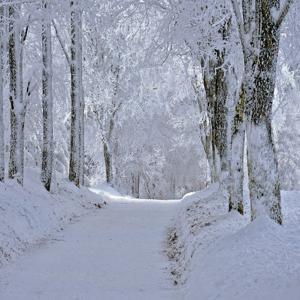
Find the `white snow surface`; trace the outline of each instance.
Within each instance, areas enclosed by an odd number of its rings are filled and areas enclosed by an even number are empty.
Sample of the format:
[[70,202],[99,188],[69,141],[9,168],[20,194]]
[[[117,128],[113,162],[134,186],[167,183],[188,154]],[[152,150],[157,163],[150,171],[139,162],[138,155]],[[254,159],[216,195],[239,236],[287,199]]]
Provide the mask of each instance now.
[[[103,300],[169,299],[214,300],[264,300],[300,300],[300,192],[283,192],[283,202],[284,226],[279,226],[267,218],[261,217],[250,224],[248,210],[245,217],[233,212],[227,214],[227,199],[225,194],[221,193],[219,185],[212,185],[208,189],[186,195],[181,201],[171,200],[141,200],[123,196],[104,185],[92,192],[84,189],[80,191],[65,181],[54,193],[48,194],[42,190],[36,178],[24,189],[11,182],[0,186],[1,241],[2,261],[11,260],[0,267],[0,300],[48,300],[52,299]],[[104,200],[107,204],[104,209],[96,209],[94,204],[102,204]],[[22,256],[16,257],[23,249],[28,249]],[[75,224],[66,226],[70,221]]]
[[51,235],[64,229],[65,225],[69,223],[76,222],[81,216],[86,215],[95,210],[95,204],[102,204],[102,200],[86,188],[78,189],[67,180],[63,179],[59,180],[59,183],[53,184],[53,190],[50,194],[44,189],[40,182],[39,173],[36,169],[30,169],[26,171],[24,187],[11,180],[6,180],[6,184],[0,183],[0,266],[13,259],[30,247],[36,244],[40,244],[49,239],[51,239]]
[[84,300],[103,299],[111,300],[124,299],[132,300],[137,299],[181,299],[178,291],[174,290],[169,276],[167,267],[168,261],[163,251],[167,225],[170,221],[179,202],[175,201],[139,200],[123,197],[110,189],[102,187],[102,190],[96,190],[99,199],[104,199],[108,204],[105,209],[100,210],[88,217],[83,218],[57,235],[49,242],[41,246],[33,248],[20,259],[13,263],[6,266],[0,270],[0,300],[71,299],[80,299]]
[[[249,212],[243,217],[234,212],[227,214],[227,200],[219,190],[217,186],[211,186],[207,190],[189,195],[182,202],[180,211],[172,230],[177,232],[177,238],[175,242],[175,248],[178,252],[173,260],[171,268],[173,279],[181,283],[182,292],[185,296],[184,299],[197,300],[211,300],[215,299],[226,300],[280,300],[284,299],[293,300],[300,300],[300,192],[284,192],[282,201],[284,218],[284,226],[279,226],[266,217],[261,217],[249,224]],[[167,251],[174,253],[174,242]]]

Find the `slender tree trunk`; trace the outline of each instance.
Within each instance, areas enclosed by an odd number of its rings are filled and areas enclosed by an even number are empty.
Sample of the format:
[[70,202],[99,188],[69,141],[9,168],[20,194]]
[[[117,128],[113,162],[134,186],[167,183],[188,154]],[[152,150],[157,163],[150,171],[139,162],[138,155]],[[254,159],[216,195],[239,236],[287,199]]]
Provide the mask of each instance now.
[[[208,115],[208,100],[201,96],[200,90],[203,83],[199,77],[200,69],[197,73],[197,68],[195,65],[193,69],[194,71],[194,75],[192,81],[192,86],[194,90],[199,110],[200,118],[200,127],[201,141],[207,160],[208,168],[208,172],[209,176],[208,181],[215,182],[216,178],[215,170],[213,158],[212,143],[212,126],[211,121]],[[204,62],[202,66],[204,69]],[[205,81],[206,78],[203,76]],[[205,75],[205,72],[202,73]]]
[[[204,85],[208,102],[208,112],[211,119],[212,149],[213,168],[212,177],[215,181],[223,181],[228,176],[229,168],[228,145],[230,139],[228,133],[228,110],[227,106],[228,96],[228,72],[224,66],[226,55],[226,49],[219,50],[215,49],[215,58],[209,59],[207,67],[202,61]],[[222,27],[222,34],[224,42],[228,39],[231,25],[230,20]]]
[[131,193],[132,191],[132,196],[138,199],[139,197],[140,199],[140,174],[139,172],[136,174],[132,173],[131,176],[132,182]]
[[[84,185],[84,173],[85,155],[84,140],[85,136],[84,134],[85,130],[84,125],[84,117],[85,103],[84,99],[83,76],[83,64],[82,57],[83,53],[82,46],[82,11],[79,7],[78,10],[78,36],[79,38],[77,50],[78,54],[78,62],[79,84],[79,93],[80,97],[79,108],[79,113],[80,117],[79,124],[79,132],[80,156],[79,173],[80,185]],[[79,6],[79,1],[78,4]]]
[[44,20],[42,26],[42,60],[43,64],[42,77],[42,98],[43,120],[43,134],[42,157],[41,179],[42,183],[49,192],[51,188],[52,175],[53,169],[53,107],[52,84],[52,57],[51,34],[51,20],[49,14],[49,3],[47,0],[43,0]]
[[112,171],[112,160],[111,153],[109,147],[109,145],[105,142],[103,142],[103,146],[104,158],[106,174],[106,181],[108,184],[112,183],[113,176]]
[[228,111],[226,105],[228,90],[225,72],[220,67],[223,63],[224,58],[222,54],[218,53],[218,62],[209,62],[208,70],[204,72],[204,83],[208,104],[208,110],[211,126],[211,139],[207,140],[206,153],[211,166],[211,178],[214,183],[221,178],[221,172],[227,172],[229,168],[228,161],[228,125],[227,121]]
[[210,123],[210,131],[205,142],[205,150],[208,160],[210,168],[211,181],[216,183],[219,179],[219,171],[217,161],[217,156],[218,154],[216,150],[216,135],[215,108],[216,101],[217,101],[216,97],[215,82],[216,84],[214,73],[214,67],[211,66],[212,62],[208,62],[209,66],[203,67],[203,71],[204,85],[206,94],[207,102],[207,110]]
[[23,47],[24,41],[22,40],[20,44],[19,56],[19,72],[20,88],[19,92],[20,94],[20,98],[19,125],[19,137],[20,141],[19,144],[20,150],[19,148],[20,154],[20,175],[22,179],[22,183],[23,185],[24,171],[25,157],[24,153],[25,147],[25,125],[26,109],[24,101],[23,92]]
[[[4,146],[4,130],[3,109],[3,80],[4,80],[3,76],[4,66],[3,67],[4,59],[4,7],[0,6],[0,182],[4,181],[5,173],[5,167]],[[1,0],[0,5],[3,5],[3,1]]]
[[238,102],[236,106],[235,113],[232,126],[231,149],[230,168],[230,176],[229,203],[229,211],[233,210],[237,210],[240,214],[244,214],[243,190],[244,176],[244,161],[245,139],[245,125],[246,125],[244,112],[246,99],[246,93],[243,82],[240,90]]
[[9,178],[16,178],[18,183],[23,184],[23,159],[24,149],[22,149],[23,141],[21,114],[23,108],[22,87],[22,61],[20,39],[20,27],[17,21],[19,18],[19,13],[20,5],[10,5],[9,8],[9,46],[9,58],[10,80],[10,86],[9,84],[10,93],[9,97],[10,101],[10,123],[11,128],[10,137],[10,148],[9,171]]
[[83,172],[84,158],[84,105],[82,79],[82,12],[79,0],[70,0],[71,12],[71,64],[70,68],[71,76],[71,136],[69,172],[69,179],[79,187],[83,184],[83,180],[84,176]]

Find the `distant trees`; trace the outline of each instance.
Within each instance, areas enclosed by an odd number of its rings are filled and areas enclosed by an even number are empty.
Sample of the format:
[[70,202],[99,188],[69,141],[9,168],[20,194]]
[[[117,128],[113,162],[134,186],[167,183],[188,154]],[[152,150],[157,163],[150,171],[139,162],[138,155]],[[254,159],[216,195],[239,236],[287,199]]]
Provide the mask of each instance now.
[[[42,114],[41,171],[41,181],[45,188],[50,192],[54,165],[53,110],[53,95],[52,80],[53,76],[52,57],[52,39],[51,34],[53,3],[48,0],[42,0],[38,3],[0,1],[0,129],[0,181],[4,180],[5,155],[4,138],[4,109],[5,104],[3,100],[5,87],[4,80],[7,70],[8,78],[8,95],[10,107],[10,145],[9,154],[8,177],[15,180],[22,185],[24,178],[25,148],[25,122],[27,107],[33,92],[40,80],[41,86]],[[70,53],[71,95],[71,105],[70,179],[78,186],[83,185],[84,151],[84,108],[82,74],[82,12],[81,1],[69,1],[71,41]],[[33,83],[36,70],[32,69],[34,73],[31,77],[24,73],[23,68],[25,45],[30,25],[38,22],[41,27],[41,78]],[[7,53],[7,69],[4,64]],[[27,77],[29,78],[25,85],[23,80]]]
[[[229,208],[244,213],[243,195],[245,147],[247,143],[247,159],[249,174],[249,182],[253,220],[259,213],[265,213],[281,224],[280,182],[272,126],[272,112],[281,26],[293,1],[233,0],[207,1],[181,0],[130,1],[61,0],[57,2],[42,0],[33,2],[23,1],[0,1],[0,181],[4,181],[5,153],[4,124],[9,105],[10,135],[8,177],[23,183],[27,147],[35,148],[34,153],[41,152],[41,160],[35,159],[35,163],[41,167],[41,183],[50,191],[57,162],[54,157],[58,157],[69,180],[79,187],[84,184],[85,138],[85,98],[88,106],[86,111],[94,116],[88,119],[96,126],[89,130],[88,144],[92,143],[92,131],[97,129],[97,147],[101,148],[98,159],[103,155],[103,171],[107,183],[127,187],[135,195],[158,195],[152,192],[163,182],[162,176],[168,178],[168,189],[180,194],[178,186],[182,185],[181,191],[189,188],[185,181],[192,181],[187,173],[181,179],[169,165],[176,160],[177,150],[171,147],[174,132],[191,132],[190,137],[199,133],[199,152],[205,151],[204,160],[209,166],[209,178],[211,182],[219,182],[228,195]],[[156,137],[133,136],[143,125],[146,132],[147,121],[161,123],[161,117],[166,122],[156,130],[169,132],[159,132]],[[27,135],[31,135],[26,124],[36,117],[35,137],[37,146],[28,145]],[[195,114],[187,116],[182,110],[183,121],[178,116],[183,98],[187,107],[194,105]],[[183,152],[187,143],[193,150],[195,140],[184,141],[177,136],[177,148]],[[57,153],[55,145],[56,134],[63,143],[61,153]],[[58,133],[54,130],[60,127],[53,112],[59,113],[62,130]],[[181,79],[171,70],[167,70],[171,65],[182,75]],[[126,125],[130,133],[128,138],[120,124]],[[139,125],[131,126],[128,120],[133,117]],[[159,112],[160,102],[164,100],[161,110],[166,109],[170,114]],[[42,114],[33,113],[33,102]],[[30,118],[25,119],[28,106],[31,110]],[[199,116],[199,124],[194,124],[195,115]],[[88,157],[89,163],[93,163],[89,152]],[[177,90],[176,82],[183,85]],[[27,62],[32,54],[29,69]],[[192,123],[195,131],[189,129]],[[162,75],[158,81],[153,80]],[[162,65],[167,66],[165,72]]]
[[[206,105],[202,105],[208,116],[210,134],[206,134],[206,139],[204,145],[210,165],[212,181],[227,182],[224,186],[228,189],[229,199],[229,209],[235,209],[242,213],[244,212],[243,197],[245,137],[247,136],[248,153],[247,157],[249,176],[249,183],[252,213],[252,220],[259,214],[265,213],[277,222],[282,224],[282,217],[280,199],[280,183],[272,129],[272,112],[281,25],[293,1],[288,0],[281,4],[279,0],[261,1],[247,0],[239,1],[233,0],[207,3],[207,1],[165,1],[160,3],[166,12],[161,25],[169,24],[166,30],[162,27],[160,37],[167,42],[171,41],[174,54],[181,53],[188,53],[191,57],[193,68],[201,63],[203,85],[206,93]],[[218,176],[223,168],[229,176]],[[243,62],[241,65],[236,57],[240,57],[241,52]],[[230,12],[233,7],[234,15]]]

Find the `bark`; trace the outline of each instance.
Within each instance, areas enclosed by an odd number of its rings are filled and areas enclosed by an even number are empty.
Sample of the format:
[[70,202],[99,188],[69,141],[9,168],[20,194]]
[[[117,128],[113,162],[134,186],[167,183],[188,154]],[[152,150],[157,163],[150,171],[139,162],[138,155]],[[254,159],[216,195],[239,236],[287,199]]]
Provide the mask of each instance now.
[[228,137],[227,130],[228,126],[227,121],[227,117],[228,111],[226,105],[228,89],[227,85],[225,71],[221,68],[224,61],[223,54],[217,53],[218,58],[216,62],[210,61],[206,71],[204,71],[204,83],[208,104],[208,112],[211,124],[211,137],[208,136],[208,140],[206,144],[206,149],[207,155],[212,161],[211,177],[213,182],[220,180],[220,172],[224,172],[228,171]]
[[9,170],[8,177],[12,179],[16,178],[18,183],[23,184],[24,149],[24,132],[21,117],[23,107],[22,82],[22,60],[20,40],[20,27],[17,21],[19,18],[20,5],[10,5],[9,8],[9,46],[8,44],[9,52],[9,59],[10,81],[9,87],[10,93],[9,97],[10,101],[10,147]]
[[237,210],[240,214],[244,214],[243,190],[244,176],[244,160],[245,138],[245,116],[244,112],[246,99],[246,93],[244,85],[242,84],[237,105],[236,104],[235,114],[232,126],[231,150],[230,167],[230,176],[229,203],[229,211],[233,210]]
[[51,188],[52,175],[53,169],[53,107],[52,84],[52,57],[51,34],[51,21],[49,15],[49,4],[47,0],[43,0],[44,20],[42,26],[42,60],[43,64],[42,77],[42,98],[43,120],[43,134],[42,157],[41,179],[42,183],[49,192]]
[[247,121],[248,167],[249,177],[249,185],[251,205],[251,215],[253,220],[259,215],[267,215],[275,221],[280,224],[282,223],[280,188],[276,154],[272,130],[272,110],[274,94],[280,34],[280,26],[290,6],[293,1],[287,1],[279,15],[278,20],[274,16],[274,12],[280,10],[280,0],[263,1],[263,0],[255,1],[255,7],[252,0],[242,1],[243,20],[239,12],[236,0],[232,0],[233,7],[237,20],[241,43],[243,49],[245,70],[243,84],[245,88],[246,100],[245,110]]
[[[212,146],[212,129],[210,119],[208,113],[208,102],[206,98],[202,98],[200,90],[203,83],[200,79],[197,71],[197,67],[195,65],[193,69],[194,71],[194,75],[192,79],[192,86],[194,90],[196,97],[197,102],[200,116],[200,123],[199,128],[200,126],[201,141],[207,159],[208,167],[208,172],[209,176],[208,181],[215,182],[216,180],[215,168],[214,164]],[[202,66],[204,68],[204,62]],[[205,74],[203,71],[203,75]]]
[[80,1],[76,0],[70,0],[71,12],[71,59],[70,63],[71,83],[71,126],[70,149],[69,176],[70,181],[74,182],[77,187],[80,187],[83,183],[84,173],[83,168],[84,170],[84,105],[82,79],[82,11],[80,7]]
[[132,180],[132,193],[133,197],[138,198],[136,199],[140,198],[140,174],[139,172],[136,174],[131,174]]
[[117,66],[112,65],[111,68],[111,72],[113,76],[112,84],[113,86],[113,108],[108,124],[108,128],[106,133],[105,136],[103,134],[103,147],[104,159],[106,171],[106,181],[108,184],[112,184],[114,176],[113,171],[113,157],[114,151],[112,150],[114,147],[113,133],[115,126],[115,122],[117,114],[121,106],[121,102],[117,105],[116,103],[119,89],[119,82],[120,68],[117,64]]
[[249,183],[252,213],[252,220],[259,214],[266,214],[280,224],[282,223],[280,184],[278,171],[277,160],[272,129],[272,110],[275,86],[277,61],[278,57],[280,33],[278,28],[272,17],[272,11],[280,3],[274,0],[272,5],[262,2],[259,14],[260,18],[260,42],[261,48],[257,65],[257,71],[255,79],[255,90],[254,97],[249,105],[251,108],[251,115],[249,116],[248,137],[248,155]]
[[[3,71],[4,65],[3,67],[4,55],[4,11],[3,7],[0,6],[0,182],[4,181],[5,173],[5,167],[4,146],[4,129],[3,110]],[[0,0],[0,5],[2,5],[4,1]]]
[[109,184],[111,184],[113,179],[112,162],[112,156],[110,151],[109,146],[106,142],[103,142],[103,146],[104,160],[105,164],[106,178],[106,182]]
[[[227,106],[228,94],[228,72],[225,65],[226,49],[215,49],[215,57],[209,59],[206,63],[202,61],[204,85],[207,99],[207,108],[211,124],[211,140],[212,158],[213,166],[211,170],[212,176],[212,181],[222,180],[226,177],[222,176],[229,171],[228,148],[228,143],[230,140],[228,134],[228,110]],[[228,40],[231,24],[230,18],[221,28],[220,33],[224,41]],[[208,154],[209,152],[209,148],[207,148]]]

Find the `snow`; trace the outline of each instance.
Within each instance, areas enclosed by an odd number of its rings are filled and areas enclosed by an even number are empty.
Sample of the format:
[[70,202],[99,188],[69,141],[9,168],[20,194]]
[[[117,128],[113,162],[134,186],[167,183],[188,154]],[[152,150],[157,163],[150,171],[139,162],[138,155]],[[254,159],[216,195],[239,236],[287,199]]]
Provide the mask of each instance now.
[[176,243],[168,251],[179,251],[172,265],[172,273],[175,280],[179,280],[186,299],[200,299],[245,300],[281,299],[298,300],[300,293],[300,196],[300,192],[283,192],[283,203],[284,226],[279,226],[266,217],[260,217],[250,224],[248,215],[243,217],[236,213],[227,213],[225,197],[222,205],[222,194],[216,185],[204,191],[190,195],[182,203],[180,211],[181,218],[178,218],[173,227],[178,236]]
[[[280,226],[266,217],[260,217],[250,224],[249,217],[249,206],[246,206],[246,215],[242,216],[235,212],[227,213],[228,201],[220,186],[215,184],[202,191],[187,194],[182,200],[159,200],[139,199],[123,196],[113,189],[105,185],[92,189],[93,193],[85,189],[79,190],[67,183],[63,183],[50,195],[42,190],[37,178],[33,173],[24,190],[12,182],[0,186],[1,208],[1,221],[0,240],[3,253],[8,253],[7,260],[14,260],[3,265],[0,270],[0,299],[8,300],[63,299],[107,299],[112,300],[159,299],[251,300],[276,299],[298,300],[300,293],[300,192],[283,192],[283,207],[284,225]],[[107,204],[104,209],[96,209],[95,204]],[[21,256],[16,258],[24,249],[28,250]],[[2,254],[2,263],[6,260]],[[66,226],[71,221],[72,225]]]
[[6,266],[0,271],[0,299],[10,300],[61,299],[131,299],[181,299],[178,292],[173,289],[167,270],[168,262],[163,252],[167,226],[177,207],[179,201],[137,200],[123,197],[110,189],[102,187],[102,191],[94,190],[100,194],[99,198],[105,200],[108,204],[104,210],[98,210],[96,214],[85,218],[55,236],[55,239],[40,247],[34,248],[14,264]]
[[25,250],[35,244],[39,244],[48,239],[56,232],[62,230],[67,223],[74,222],[82,216],[91,213],[93,208],[95,208],[94,204],[101,204],[103,201],[97,197],[87,189],[78,189],[66,180],[60,180],[51,193],[46,192],[40,183],[39,174],[36,170],[29,169],[26,173],[25,180],[23,188],[14,181],[7,180],[5,184],[0,183],[0,266],[15,258]]

